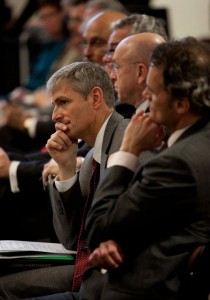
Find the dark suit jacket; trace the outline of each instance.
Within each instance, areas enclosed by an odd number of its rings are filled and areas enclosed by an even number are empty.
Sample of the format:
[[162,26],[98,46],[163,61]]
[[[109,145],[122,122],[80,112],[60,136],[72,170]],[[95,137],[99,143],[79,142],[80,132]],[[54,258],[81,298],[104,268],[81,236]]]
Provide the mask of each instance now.
[[107,300],[113,299],[118,300],[139,299],[150,300],[154,299],[163,300],[181,299],[181,286],[187,270],[187,261],[193,249],[198,245],[204,244],[210,241],[210,199],[209,194],[210,172],[210,160],[209,156],[210,142],[210,122],[200,120],[190,128],[177,140],[175,144],[152,159],[134,174],[126,168],[119,166],[115,166],[106,170],[106,174],[96,192],[93,204],[87,219],[87,230],[89,246],[93,249],[102,241],[113,239],[119,243],[125,256],[124,263],[117,269],[109,270],[108,275],[109,280],[100,299]]
[[[92,156],[93,150],[89,151],[82,165],[81,169],[79,173],[78,179],[74,185],[69,190],[64,193],[59,193],[54,187],[52,198],[53,215],[54,227],[57,235],[61,243],[68,249],[76,249],[78,235],[80,227],[84,203],[88,195],[89,189],[89,185],[92,163]],[[129,121],[125,119],[120,115],[114,111],[108,122],[106,127],[103,141],[102,150],[100,172],[100,177],[102,177],[105,169],[108,156],[118,150],[120,146],[124,131]]]
[[6,125],[1,127],[0,130],[0,147],[2,147],[5,151],[9,151],[22,154],[32,153],[40,150],[46,143],[49,138],[55,131],[55,123],[51,120],[47,120],[49,121],[41,121],[37,122],[36,129],[36,136],[33,138],[30,137],[26,131],[24,132],[21,131],[10,127]]

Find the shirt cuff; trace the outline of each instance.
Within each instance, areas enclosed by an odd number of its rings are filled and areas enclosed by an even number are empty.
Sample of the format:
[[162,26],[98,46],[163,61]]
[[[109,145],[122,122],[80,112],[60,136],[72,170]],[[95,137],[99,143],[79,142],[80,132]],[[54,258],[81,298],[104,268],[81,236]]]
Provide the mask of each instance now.
[[123,151],[119,151],[110,155],[109,159],[108,160],[107,166],[108,168],[113,166],[116,165],[125,167],[132,171],[136,171],[135,170],[138,164],[138,157],[133,154]]
[[9,178],[11,191],[14,193],[20,192],[20,190],[18,185],[17,174],[17,169],[20,163],[20,161],[12,161],[9,168]]
[[58,191],[61,192],[65,192],[73,186],[77,179],[77,172],[74,176],[67,180],[63,181],[59,181],[59,179],[57,175],[55,178],[55,185]]

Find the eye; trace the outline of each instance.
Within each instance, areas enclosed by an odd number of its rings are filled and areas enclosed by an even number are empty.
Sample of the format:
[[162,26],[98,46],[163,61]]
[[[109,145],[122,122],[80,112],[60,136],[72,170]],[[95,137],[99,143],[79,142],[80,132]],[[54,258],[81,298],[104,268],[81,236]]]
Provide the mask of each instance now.
[[98,39],[93,39],[90,44],[91,47],[99,48],[107,44],[106,43],[104,40]]
[[67,100],[61,99],[59,101],[59,105],[65,105],[67,102]]
[[116,62],[112,62],[112,69],[114,72],[118,72],[118,70],[119,70],[121,66],[120,65],[115,63]]

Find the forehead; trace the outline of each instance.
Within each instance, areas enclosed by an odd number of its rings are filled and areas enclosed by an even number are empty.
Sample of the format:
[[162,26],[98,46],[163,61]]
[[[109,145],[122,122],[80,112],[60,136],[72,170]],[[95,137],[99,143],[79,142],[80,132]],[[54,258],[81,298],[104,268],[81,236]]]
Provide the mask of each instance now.
[[115,61],[120,61],[118,60],[122,61],[127,60],[132,58],[132,51],[128,48],[126,43],[121,43],[123,44],[118,45],[115,50],[113,57],[114,62]]
[[77,18],[83,20],[83,14],[85,10],[85,5],[82,3],[74,6],[69,6],[68,13],[69,16],[73,18]]
[[109,45],[110,46],[119,44],[119,42],[128,36],[129,36],[130,32],[130,28],[131,29],[129,25],[127,25],[122,28],[118,28],[114,30],[113,31],[110,36],[109,39],[108,43]]
[[95,22],[87,23],[83,31],[83,38],[87,40],[89,40],[93,38],[97,38],[105,40],[107,43],[110,33],[110,27],[105,23],[101,21],[97,20],[93,21]]
[[159,65],[158,67],[156,66],[151,65],[149,68],[148,74],[147,77],[147,83],[148,87],[152,89],[158,87],[162,87],[163,89],[164,85],[163,70]]
[[53,87],[51,91],[52,98],[53,97],[64,96],[69,94],[70,93],[75,92],[73,88],[73,85],[69,82],[68,82],[65,80],[61,80],[57,82]]

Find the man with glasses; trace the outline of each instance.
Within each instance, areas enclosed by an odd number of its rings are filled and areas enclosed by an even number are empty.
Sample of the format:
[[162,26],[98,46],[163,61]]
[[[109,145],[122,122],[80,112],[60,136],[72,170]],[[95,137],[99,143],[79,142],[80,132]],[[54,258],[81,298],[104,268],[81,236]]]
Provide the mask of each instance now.
[[120,100],[120,101],[131,104],[138,110],[142,110],[146,111],[148,107],[148,101],[146,101],[143,95],[143,92],[146,86],[146,80],[150,62],[150,56],[155,47],[160,44],[165,42],[164,38],[158,34],[152,33],[146,32],[148,33],[141,33],[130,36],[121,41],[117,47],[113,56],[112,63],[112,71],[110,76],[114,83],[114,86]]
[[120,41],[127,37],[138,33],[147,32],[155,33],[161,35],[167,41],[167,34],[163,24],[162,20],[145,14],[132,14],[122,19],[117,21],[112,24],[112,32],[109,38],[108,43],[108,47],[105,51],[105,53],[102,60],[103,60],[105,70],[110,74],[111,70],[111,65],[113,56],[116,48]]
[[108,11],[101,12],[92,17],[85,25],[83,31],[83,55],[85,60],[93,62],[102,65],[102,57],[104,56],[104,52],[107,47],[107,43],[111,32],[111,26],[112,22],[116,21],[125,17],[126,17],[125,13],[117,11],[106,10]]

